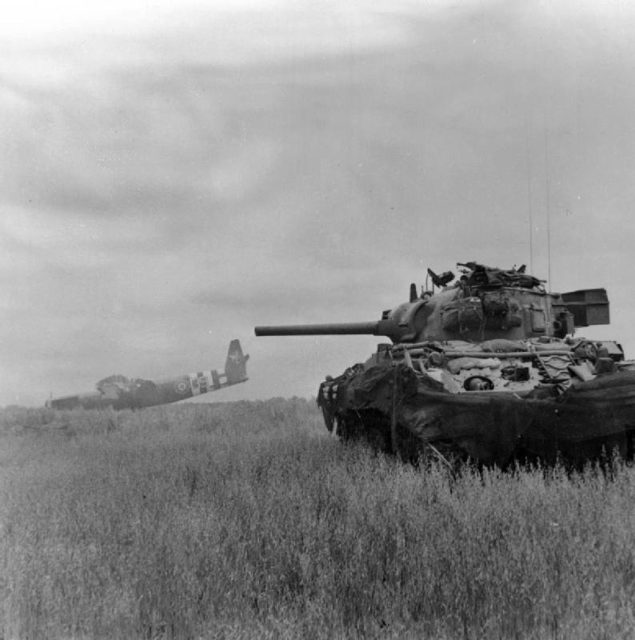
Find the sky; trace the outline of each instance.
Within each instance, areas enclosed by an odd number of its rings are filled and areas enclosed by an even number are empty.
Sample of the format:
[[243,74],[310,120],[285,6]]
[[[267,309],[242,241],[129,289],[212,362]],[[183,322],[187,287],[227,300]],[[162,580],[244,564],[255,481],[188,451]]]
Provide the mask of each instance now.
[[114,373],[151,379],[223,366],[228,342],[237,337],[250,357],[248,383],[210,395],[210,401],[315,395],[320,380],[368,357],[379,340],[372,336],[254,338],[254,325],[378,320],[382,311],[407,299],[410,281],[423,283],[427,266],[441,272],[469,260],[507,268],[525,263],[556,292],[606,286],[611,302],[611,325],[582,330],[587,337],[616,339],[635,358],[635,301],[631,293],[635,190],[635,7],[621,0],[540,2],[515,1],[299,0],[222,2],[114,0],[107,3],[26,0],[4,9],[0,27],[0,348],[0,404],[42,405],[48,397],[93,390],[95,381]]

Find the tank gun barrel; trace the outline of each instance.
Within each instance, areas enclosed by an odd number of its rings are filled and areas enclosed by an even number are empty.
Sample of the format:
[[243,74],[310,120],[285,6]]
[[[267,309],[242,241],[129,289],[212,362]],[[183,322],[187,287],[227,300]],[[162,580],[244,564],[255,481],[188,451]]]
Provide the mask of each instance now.
[[376,321],[371,322],[345,323],[308,324],[294,325],[284,325],[262,326],[255,327],[255,336],[281,336],[304,335],[385,335],[379,332],[379,328],[380,322]]

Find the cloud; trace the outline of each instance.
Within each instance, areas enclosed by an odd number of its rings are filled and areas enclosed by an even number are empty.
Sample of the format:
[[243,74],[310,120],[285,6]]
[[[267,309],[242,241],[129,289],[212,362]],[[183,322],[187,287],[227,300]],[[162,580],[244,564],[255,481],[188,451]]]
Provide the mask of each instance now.
[[[422,282],[427,265],[441,271],[472,258],[505,266],[532,260],[536,276],[547,277],[547,206],[549,210],[552,270],[558,289],[613,284],[614,315],[633,310],[628,287],[630,258],[634,126],[630,115],[635,105],[630,70],[635,53],[627,32],[633,16],[586,4],[554,9],[518,3],[472,3],[455,8],[406,2],[340,7],[330,3],[250,12],[211,12],[200,4],[188,12],[162,6],[150,28],[136,29],[134,14],[110,30],[104,17],[59,38],[50,33],[19,56],[14,68],[0,63],[0,140],[5,151],[1,175],[0,281],[5,292],[0,327],[4,370],[13,380],[0,403],[38,385],[57,394],[83,389],[110,372],[151,377],[197,367],[202,354],[223,354],[229,339],[241,336],[252,353],[252,375],[244,397],[313,392],[321,373],[333,373],[366,356],[376,338],[252,339],[254,324],[373,320],[406,297],[409,281]],[[630,323],[617,319],[616,331],[630,331]]]

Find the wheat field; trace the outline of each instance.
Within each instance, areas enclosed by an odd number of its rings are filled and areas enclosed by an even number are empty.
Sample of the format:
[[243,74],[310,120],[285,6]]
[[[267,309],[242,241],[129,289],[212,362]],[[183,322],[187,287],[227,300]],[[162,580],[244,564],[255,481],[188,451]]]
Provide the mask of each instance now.
[[413,466],[357,446],[344,446],[327,434],[313,401],[295,398],[207,405],[183,404],[131,412],[4,409],[0,416],[0,637],[4,640],[50,638],[262,638],[599,639],[632,638],[635,633],[635,470],[615,459],[602,472],[593,467],[570,475],[562,469],[520,468],[508,472],[464,466],[456,477],[437,464]]

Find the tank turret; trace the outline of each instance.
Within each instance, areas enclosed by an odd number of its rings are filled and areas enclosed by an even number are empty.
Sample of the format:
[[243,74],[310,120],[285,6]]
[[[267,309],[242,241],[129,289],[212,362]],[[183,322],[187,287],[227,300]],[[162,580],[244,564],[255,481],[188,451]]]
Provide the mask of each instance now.
[[524,267],[507,270],[492,268],[472,262],[458,264],[464,269],[459,280],[450,285],[455,276],[450,271],[438,276],[428,269],[432,284],[432,290],[424,289],[420,296],[416,296],[416,287],[411,285],[410,300],[388,311],[384,311],[380,320],[372,322],[261,326],[254,329],[257,336],[326,335],[372,335],[389,337],[394,343],[413,343],[428,340],[434,341],[459,339],[473,342],[497,339],[519,340],[537,337],[550,337],[563,338],[574,333],[575,327],[609,323],[608,300],[605,289],[581,290],[564,294],[546,292],[543,282],[525,273]]

